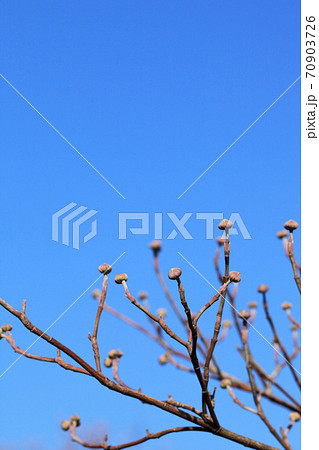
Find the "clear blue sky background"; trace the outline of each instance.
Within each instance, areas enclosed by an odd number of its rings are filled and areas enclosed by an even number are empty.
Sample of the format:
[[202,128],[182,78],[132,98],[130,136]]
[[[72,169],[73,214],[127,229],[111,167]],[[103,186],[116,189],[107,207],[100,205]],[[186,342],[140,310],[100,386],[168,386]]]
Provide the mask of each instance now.
[[[253,239],[245,241],[240,235],[232,239],[231,269],[242,272],[238,301],[240,309],[259,297],[255,288],[262,282],[269,284],[269,305],[289,350],[292,345],[288,322],[279,305],[284,301],[292,301],[296,318],[299,314],[299,301],[290,266],[275,235],[288,218],[300,219],[300,81],[178,201],[177,197],[300,75],[299,2],[281,1],[123,1],[6,1],[1,2],[0,40],[2,49],[1,72],[127,199],[123,199],[1,79],[1,192],[2,202],[1,239],[1,296],[18,308],[26,297],[29,318],[44,330],[98,277],[97,267],[104,261],[110,263],[126,252],[114,268],[114,274],[127,271],[132,294],[144,289],[151,293],[151,307],[167,306],[154,274],[148,244],[153,238],[152,218],[150,236],[129,236],[126,241],[118,241],[118,212],[174,212],[180,217],[186,212],[222,212],[226,218],[239,211]],[[184,423],[164,413],[101,388],[96,382],[58,367],[21,358],[0,380],[2,410],[0,427],[3,449],[62,449],[70,439],[58,428],[61,421],[76,412],[82,417],[81,436],[96,428],[108,431],[112,445],[142,436],[146,427],[153,431]],[[163,400],[169,394],[179,400],[200,405],[200,391],[195,381],[187,374],[157,364],[160,348],[117,320],[103,314],[99,336],[102,357],[114,346],[122,349],[121,373],[125,382]],[[191,217],[188,228],[195,239],[186,241],[180,235],[173,241],[164,240],[161,264],[165,276],[171,266],[181,266],[188,302],[196,312],[215,292],[178,254],[179,250],[215,287],[219,287],[212,265],[216,242],[205,239],[204,222]],[[98,211],[98,236],[76,250],[51,240],[51,215],[72,201]],[[89,291],[49,331],[93,364],[93,353],[86,334],[92,331],[96,308]],[[225,392],[218,388],[216,410],[222,425],[270,444],[276,443],[259,419],[235,406]],[[238,445],[206,435],[182,434],[143,444],[148,449],[210,448],[232,450]],[[223,368],[247,379],[243,362],[234,350],[238,340],[233,328],[227,342],[216,349]],[[111,281],[107,302],[134,318],[147,322],[123,297],[122,288]],[[251,330],[252,346],[267,371],[273,368],[273,349]],[[26,349],[36,339],[17,321],[1,309],[0,322],[12,322],[17,344]],[[288,412],[263,402],[276,425],[288,425]],[[5,342],[1,340],[1,374],[17,357]],[[53,357],[55,349],[39,341],[31,348],[34,353]],[[260,308],[256,326],[268,339],[272,338]],[[298,394],[288,373],[280,379],[292,393]],[[299,425],[290,433],[294,450],[299,448]],[[214,309],[203,323],[207,334],[212,332]],[[166,217],[164,224],[164,238],[170,233],[172,226]],[[168,320],[173,329],[180,330],[170,310]],[[299,259],[300,230],[296,234],[296,252]],[[239,392],[238,396],[251,405],[251,399]],[[90,230],[87,223],[82,229],[83,235]],[[227,305],[224,317],[231,316]]]

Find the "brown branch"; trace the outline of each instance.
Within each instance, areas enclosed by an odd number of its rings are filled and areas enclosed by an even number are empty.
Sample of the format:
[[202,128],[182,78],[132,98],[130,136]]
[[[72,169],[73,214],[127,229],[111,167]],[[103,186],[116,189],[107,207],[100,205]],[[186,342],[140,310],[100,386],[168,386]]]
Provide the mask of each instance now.
[[5,339],[15,352],[27,358],[39,361],[46,362],[55,363],[67,370],[84,374],[91,375],[87,371],[79,367],[74,366],[66,362],[61,358],[61,354],[59,350],[57,350],[57,358],[46,357],[35,355],[27,352],[22,349],[16,345],[13,336],[8,331],[5,335],[3,332],[0,336]]
[[126,387],[121,386],[112,381],[102,374],[98,372],[70,349],[32,324],[26,316],[24,311],[19,312],[0,297],[0,305],[13,315],[18,318],[25,327],[31,332],[66,354],[84,369],[101,384],[109,389],[127,396],[138,399],[142,402],[156,407],[179,417],[193,423],[198,426],[205,429],[213,434],[238,443],[256,450],[279,450],[275,448],[249,438],[234,433],[222,427],[216,429],[205,421],[185,411],[180,410],[172,405],[144,394],[140,391],[136,391]]
[[170,279],[176,279],[178,286],[180,297],[181,303],[184,308],[186,316],[188,321],[188,325],[190,330],[189,335],[189,339],[187,345],[187,347],[192,364],[196,375],[202,390],[203,404],[206,404],[208,408],[214,423],[214,427],[217,429],[220,427],[211,399],[207,390],[207,385],[204,380],[202,374],[196,351],[197,337],[197,327],[196,322],[192,320],[191,312],[185,297],[185,292],[180,279],[181,269],[171,269],[169,275]]
[[289,309],[286,311],[289,321],[298,328],[300,329],[301,328],[301,324],[296,321],[292,316],[291,314],[291,310]]
[[[270,385],[273,385],[292,401],[295,404],[299,411],[301,410],[301,405],[278,383],[275,380],[272,376],[267,374],[262,367],[258,365],[258,364],[254,359],[250,352],[249,353],[250,361],[252,365],[252,368],[262,377],[269,382]],[[239,352],[244,359],[246,358],[245,352],[241,349],[237,348]]]
[[[163,340],[149,332],[148,330],[127,316],[119,312],[113,308],[106,304],[105,303],[104,309],[111,314],[134,328],[143,333],[156,342],[172,354],[189,361],[189,355],[180,352],[176,350],[170,346]],[[232,379],[232,385],[234,388],[242,390],[246,392],[251,392],[250,385],[227,373],[222,371],[216,367],[214,371],[212,366],[210,366],[211,376],[217,380],[221,380],[227,378]],[[272,402],[281,406],[282,406],[291,411],[299,411],[299,408],[268,392],[258,389],[258,393]],[[216,362],[213,355],[212,360],[216,366]],[[283,361],[282,366],[286,365],[287,363]],[[204,364],[200,362],[200,366],[204,367]],[[199,328],[198,333],[199,335]]]
[[258,397],[255,379],[253,374],[252,367],[248,345],[247,346],[248,326],[247,322],[244,318],[243,322],[242,339],[245,354],[246,362],[246,367],[248,374],[253,396],[254,402],[256,406],[258,415],[265,424],[271,433],[286,450],[291,450],[290,445],[279,435],[275,429],[271,424],[267,418],[263,410],[261,405],[259,395]]
[[294,254],[293,249],[293,233],[294,232],[290,231],[288,241],[288,254],[292,267],[295,281],[299,291],[301,294],[301,284],[300,277],[298,272]]
[[113,376],[116,381],[122,386],[124,387],[128,387],[121,379],[118,372],[119,362],[120,357],[116,357],[112,359],[112,366]]
[[219,289],[219,290],[206,305],[204,305],[201,309],[196,315],[193,322],[196,326],[199,319],[206,310],[219,300],[219,298],[224,292],[227,288],[230,283],[229,279],[227,282],[222,285]]
[[289,356],[284,346],[280,340],[272,319],[269,312],[268,305],[266,297],[266,292],[262,292],[263,298],[263,304],[266,316],[272,330],[274,338],[274,342],[276,342],[279,346],[282,353],[287,362],[294,379],[299,387],[300,388],[301,387],[301,383],[298,377],[292,364]]
[[226,388],[229,394],[235,403],[241,407],[242,408],[246,410],[255,414],[257,414],[257,411],[252,408],[249,407],[245,405],[241,402],[240,401],[236,396],[234,392],[230,386],[226,386]]
[[168,398],[167,403],[171,404],[176,407],[178,408],[182,408],[190,411],[198,415],[198,416],[202,416],[203,414],[201,411],[190,405],[181,402],[175,401],[169,394]]
[[154,251],[154,256],[153,263],[154,269],[164,293],[170,304],[176,315],[182,324],[185,326],[185,321],[183,316],[179,309],[168,288],[165,282],[161,272],[159,268],[159,264],[158,251]]
[[[241,331],[237,315],[237,310],[235,305],[235,301],[237,292],[237,285],[234,285],[233,291],[231,293],[229,289],[227,289],[227,293],[226,293],[229,299],[231,306],[231,311],[233,318],[234,323],[238,333],[239,337],[241,336]],[[215,269],[217,273],[218,278],[221,283],[223,283],[223,278],[219,265],[220,247],[217,247],[215,256],[214,261]]]
[[[106,296],[108,281],[107,273],[105,273],[104,276],[102,288],[102,292],[97,310],[97,312],[95,320],[94,328],[92,336],[89,334],[89,338],[92,344],[96,366],[98,372],[101,372],[101,365],[100,360],[99,349],[97,340],[97,336],[100,318],[102,313],[105,300]],[[102,266],[100,266],[102,269],[103,264]],[[107,266],[106,263],[105,266]]]
[[123,281],[123,285],[125,290],[125,295],[131,302],[131,303],[143,312],[150,318],[155,322],[157,322],[161,327],[168,335],[187,348],[187,343],[183,340],[176,334],[170,329],[162,317],[158,318],[155,316],[138,302],[130,293],[127,286],[125,281]]
[[75,433],[76,426],[74,423],[70,425],[70,433],[72,441],[76,442],[86,448],[96,449],[115,450],[119,450],[131,447],[136,446],[145,442],[152,439],[158,439],[168,434],[181,432],[186,431],[198,431],[207,432],[207,430],[203,428],[199,427],[194,427],[190,426],[186,427],[177,427],[168,429],[155,433],[151,433],[146,429],[146,435],[142,438],[124,444],[114,445],[107,445],[107,435],[104,439],[104,441],[99,444],[91,444],[85,441],[78,437]]

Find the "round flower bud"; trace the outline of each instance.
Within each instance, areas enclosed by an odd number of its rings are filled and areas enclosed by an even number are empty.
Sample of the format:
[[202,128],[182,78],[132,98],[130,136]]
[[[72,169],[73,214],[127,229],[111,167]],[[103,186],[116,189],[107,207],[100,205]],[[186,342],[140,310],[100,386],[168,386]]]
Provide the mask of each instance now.
[[231,321],[226,319],[227,320],[224,320],[222,324],[224,328],[231,328],[232,324],[232,323]]
[[168,274],[168,278],[172,280],[176,280],[181,276],[182,272],[183,271],[179,268],[171,268]]
[[108,356],[111,360],[117,358],[119,358],[123,356],[123,352],[119,349],[114,349],[110,351],[109,350]]
[[75,422],[76,427],[79,427],[81,425],[81,421],[79,416],[76,414],[74,415],[72,415],[70,419],[70,423],[72,424],[72,422]]
[[233,224],[230,220],[224,219],[219,223],[218,228],[221,230],[226,230],[230,229],[233,225]]
[[153,253],[156,254],[161,250],[162,245],[161,241],[157,240],[152,241],[149,245],[150,249],[151,249],[155,252]]
[[105,358],[104,362],[104,366],[108,368],[110,368],[112,365],[112,359],[110,357],[106,357],[108,358]]
[[238,313],[238,317],[244,320],[248,320],[251,316],[250,312],[247,310],[244,309],[242,310]]
[[141,300],[146,300],[148,297],[148,293],[143,291],[141,291],[140,293],[139,291],[138,298]]
[[168,362],[167,357],[165,354],[161,354],[163,355],[160,355],[158,362],[159,360],[159,364],[164,365]]
[[292,220],[289,220],[284,224],[284,228],[289,231],[292,232],[298,228],[298,223],[296,221]]
[[285,230],[281,230],[277,232],[277,237],[280,239],[282,239],[288,235],[287,231]]
[[128,278],[127,274],[123,273],[122,273],[115,275],[115,282],[118,284],[122,284],[123,281],[127,281],[128,279]]
[[99,299],[101,295],[101,291],[98,289],[94,289],[91,294],[94,299]]
[[269,288],[266,284],[262,284],[258,286],[257,291],[260,293],[266,293],[269,289]]
[[300,329],[299,328],[296,324],[292,324],[290,327],[291,332],[292,331],[296,331]]
[[109,274],[112,270],[112,266],[109,265],[105,263],[104,263],[100,265],[98,269],[99,269],[100,273],[104,274],[105,275]]
[[241,281],[241,276],[240,272],[232,271],[229,273],[229,277],[231,281],[237,283]]
[[292,308],[292,304],[289,302],[283,302],[281,306],[282,309],[285,310],[290,310]]
[[231,384],[232,384],[230,379],[222,379],[220,383],[220,386],[222,389],[226,389],[228,387],[226,386],[231,386]]
[[8,332],[12,330],[12,325],[8,324],[4,324],[3,326],[2,324],[1,330],[2,328],[2,332]]
[[299,421],[301,416],[300,415],[298,412],[291,412],[289,416],[290,421],[293,422],[297,422]]
[[67,431],[68,431],[70,426],[70,422],[68,420],[64,420],[61,425],[62,430]]
[[167,315],[167,310],[164,308],[159,308],[156,312],[158,316],[162,316],[164,319]]
[[219,246],[222,246],[224,243],[225,241],[226,240],[221,237],[218,237],[217,236],[216,241]]
[[256,309],[258,305],[258,303],[256,301],[250,301],[248,305],[250,309]]

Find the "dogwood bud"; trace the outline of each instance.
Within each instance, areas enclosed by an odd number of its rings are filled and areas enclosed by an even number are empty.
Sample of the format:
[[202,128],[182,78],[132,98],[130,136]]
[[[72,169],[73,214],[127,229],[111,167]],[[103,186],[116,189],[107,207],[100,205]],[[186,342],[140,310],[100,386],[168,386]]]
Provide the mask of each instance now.
[[119,349],[114,349],[110,351],[109,350],[108,357],[111,359],[119,358],[123,356],[123,352]]
[[161,354],[163,355],[160,355],[159,360],[158,360],[161,365],[164,365],[168,362],[167,357],[165,354]]
[[148,297],[148,293],[144,291],[140,291],[142,292],[139,292],[138,297],[140,300],[146,300]]
[[168,278],[172,280],[176,280],[181,276],[182,272],[183,271],[179,268],[171,268],[168,274]]
[[70,419],[70,423],[72,424],[72,422],[75,422],[76,427],[79,427],[81,425],[81,421],[79,415],[75,414],[76,415],[72,415]]
[[94,289],[91,294],[93,298],[98,299],[99,299],[101,295],[101,291],[98,289]]
[[260,293],[266,293],[269,289],[269,288],[266,284],[262,284],[258,286],[257,291]]
[[241,276],[240,272],[232,271],[229,274],[229,279],[233,282],[237,283],[241,281]]
[[61,424],[61,427],[64,431],[68,431],[70,426],[70,422],[68,420],[64,420]]
[[218,228],[221,230],[226,230],[230,229],[233,225],[233,224],[230,220],[224,219],[219,223]]
[[287,237],[288,233],[286,230],[281,230],[277,232],[277,236],[279,239],[283,239],[283,238]]
[[122,284],[124,280],[125,282],[129,279],[128,278],[127,274],[123,273],[122,273],[115,275],[115,282],[118,284]]
[[156,312],[158,316],[162,316],[164,319],[167,315],[167,310],[164,308],[159,308]]
[[161,241],[157,240],[152,241],[149,245],[150,249],[152,249],[155,255],[157,255],[157,254],[161,249],[162,245]]
[[112,266],[105,263],[104,263],[100,265],[98,269],[99,269],[100,273],[104,274],[105,275],[109,274],[112,270]]
[[231,380],[226,378],[227,379],[222,379],[220,383],[220,387],[223,389],[225,389],[229,386],[231,386],[232,382],[231,384]]
[[247,310],[244,309],[242,310],[238,313],[238,317],[244,320],[248,320],[251,316],[250,312]]
[[105,358],[104,362],[104,366],[108,368],[110,368],[112,365],[112,359],[110,357],[106,357],[108,358]]
[[291,219],[292,220],[288,220],[284,225],[284,228],[291,232],[292,232],[298,228],[298,223],[295,221]]
[[283,302],[281,306],[282,309],[285,310],[290,310],[292,308],[292,304],[289,302]]

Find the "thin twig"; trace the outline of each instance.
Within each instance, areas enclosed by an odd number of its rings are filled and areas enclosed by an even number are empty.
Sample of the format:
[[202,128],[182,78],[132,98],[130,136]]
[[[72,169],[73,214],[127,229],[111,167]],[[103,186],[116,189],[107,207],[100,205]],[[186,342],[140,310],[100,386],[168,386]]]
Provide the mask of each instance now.
[[266,316],[272,330],[274,338],[274,342],[276,342],[279,346],[282,353],[287,362],[294,379],[299,387],[300,388],[301,387],[301,383],[298,377],[292,364],[289,356],[284,346],[280,340],[272,319],[269,312],[267,300],[265,291],[262,293],[263,297],[263,304]]

